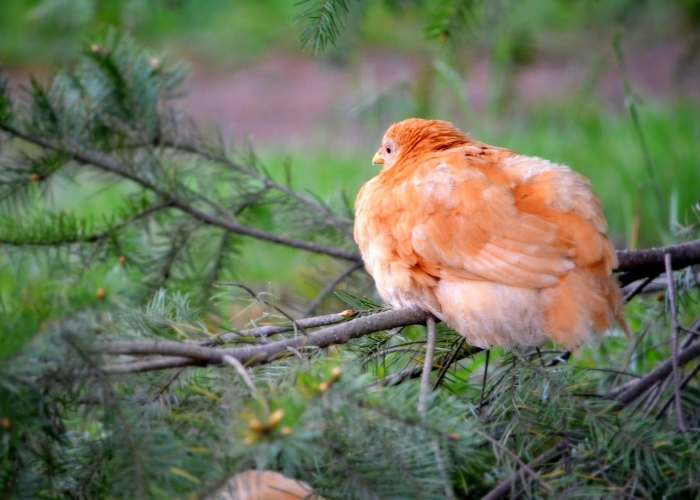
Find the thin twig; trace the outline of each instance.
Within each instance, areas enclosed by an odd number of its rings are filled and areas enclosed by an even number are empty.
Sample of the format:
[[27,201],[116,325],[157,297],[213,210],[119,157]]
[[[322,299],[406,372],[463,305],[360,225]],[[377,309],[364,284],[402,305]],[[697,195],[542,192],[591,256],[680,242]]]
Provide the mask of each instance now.
[[[654,385],[671,374],[673,367],[673,359],[669,359],[659,364],[653,371],[641,378],[628,382],[620,387],[610,392],[607,397],[611,399],[617,400],[617,408],[622,408],[626,406]],[[700,356],[700,344],[694,344],[680,351],[677,357],[678,366],[681,366]]]
[[[521,475],[520,471],[516,471],[507,478],[498,483],[498,485],[483,497],[482,500],[494,500],[502,498],[509,494]],[[568,448],[568,444],[563,440],[528,463],[528,467],[532,470],[536,469],[555,458],[562,453]]]
[[341,283],[350,276],[363,265],[360,261],[350,266],[327,284],[319,294],[310,302],[303,315],[307,316],[313,314],[316,310],[327,297],[333,293],[340,283]]
[[624,302],[627,303],[631,301],[638,294],[642,293],[649,284],[657,277],[652,275],[636,283],[631,283],[623,288],[624,296]]
[[207,274],[202,287],[205,299],[209,299],[213,287],[224,265],[226,252],[230,244],[232,238],[231,233],[224,231],[219,242],[213,262],[209,271]]
[[455,349],[453,349],[447,359],[442,361],[441,365],[442,365],[435,382],[433,386],[433,390],[435,390],[439,387],[449,368],[454,362],[457,355],[464,345],[466,341],[465,337],[460,337],[460,338]]
[[291,324],[295,333],[297,333],[297,329],[301,329],[303,334],[306,334],[304,328],[299,326],[299,325],[293,317],[283,309],[274,303],[264,298],[263,293],[258,294],[250,287],[242,283],[232,283],[230,284],[245,291],[253,299],[260,302],[264,305],[273,308],[277,312],[288,320]]
[[679,345],[678,344],[678,339],[680,327],[676,302],[675,282],[673,278],[672,263],[672,258],[670,254],[665,254],[665,265],[668,283],[668,287],[669,303],[671,311],[671,320],[673,329],[672,334],[672,372],[674,388],[674,393],[675,405],[678,429],[682,432],[686,432],[687,428],[684,419],[682,411],[680,388],[681,380],[681,376],[678,358]]
[[239,339],[242,337],[266,337],[278,334],[294,331],[297,329],[310,329],[334,324],[342,322],[354,317],[358,314],[355,310],[346,310],[339,313],[335,313],[299,319],[285,325],[267,325],[243,330],[239,332],[227,332],[219,335],[210,340],[204,341],[199,345],[208,346],[214,346]]
[[270,188],[278,191],[308,207],[316,212],[333,226],[347,234],[352,224],[351,220],[339,217],[326,206],[322,204],[310,197],[293,190],[286,186],[275,181],[270,177],[251,168],[243,165],[232,160],[224,154],[217,155],[209,151],[204,150],[192,144],[185,143],[165,142],[167,147],[177,151],[199,156],[209,161],[225,165],[235,171],[243,173],[263,183],[266,188]]
[[418,413],[423,416],[427,411],[427,402],[430,392],[430,374],[432,370],[436,338],[436,324],[435,319],[431,314],[426,321],[426,342],[427,342],[425,355],[418,402]]
[[222,358],[223,361],[233,367],[243,380],[248,387],[252,395],[257,398],[259,397],[259,393],[248,372],[244,366],[234,356],[224,355]]
[[480,399],[478,408],[477,413],[480,413],[483,407],[484,403],[484,395],[486,387],[488,370],[490,355],[490,348],[485,353],[485,360],[484,371],[482,380],[482,384],[480,394]]
[[[680,390],[683,390],[688,384],[700,371],[700,364],[698,364],[685,378],[680,385]],[[658,419],[662,417],[666,411],[671,405],[675,398],[675,393],[671,398],[670,397],[659,411],[656,418]]]
[[243,365],[234,357],[225,354],[222,358],[223,361],[233,367],[241,377],[250,390],[252,395],[257,395],[257,389],[252,380],[249,374]]

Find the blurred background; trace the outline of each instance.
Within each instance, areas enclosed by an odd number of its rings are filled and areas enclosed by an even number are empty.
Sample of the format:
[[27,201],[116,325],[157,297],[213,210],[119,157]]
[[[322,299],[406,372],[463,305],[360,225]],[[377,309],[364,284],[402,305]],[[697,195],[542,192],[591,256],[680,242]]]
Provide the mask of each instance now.
[[[130,34],[141,46],[174,61],[185,61],[191,70],[181,96],[183,107],[199,125],[240,147],[253,147],[273,174],[289,166],[295,188],[310,190],[326,199],[337,198],[351,205],[358,187],[375,173],[369,161],[387,124],[409,116],[449,119],[478,139],[567,164],[591,178],[603,201],[617,247],[636,247],[670,242],[693,222],[700,180],[700,0],[541,0],[458,2],[395,0],[349,3],[336,44],[315,52],[303,43],[308,20],[304,15],[308,3],[283,0],[3,0],[0,4],[0,64],[18,92],[33,74],[41,81],[75,61],[85,47],[111,29]],[[298,266],[306,265],[307,258],[251,241],[241,250],[249,278],[260,282],[293,280],[289,265],[258,266],[260,252],[274,261],[290,259]],[[470,8],[445,14],[444,9],[461,5]]]

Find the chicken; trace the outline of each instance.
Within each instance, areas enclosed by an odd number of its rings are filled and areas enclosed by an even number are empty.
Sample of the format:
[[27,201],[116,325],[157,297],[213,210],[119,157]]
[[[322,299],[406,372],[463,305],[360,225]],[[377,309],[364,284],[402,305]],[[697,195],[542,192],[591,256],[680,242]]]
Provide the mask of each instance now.
[[464,336],[470,344],[484,348],[495,346],[538,346],[550,339],[572,350],[619,324],[626,331],[620,288],[610,273],[617,263],[614,249],[606,235],[607,221],[587,179],[565,166],[478,142],[460,131],[447,121],[408,119],[390,126],[372,163],[382,166],[381,172],[362,187],[357,196],[354,235],[366,267],[384,301],[395,307],[417,307],[428,311]]
[[291,479],[277,472],[262,470],[249,470],[240,473],[229,479],[223,487],[207,497],[208,500],[323,500],[323,498],[315,494],[309,485],[303,482]]

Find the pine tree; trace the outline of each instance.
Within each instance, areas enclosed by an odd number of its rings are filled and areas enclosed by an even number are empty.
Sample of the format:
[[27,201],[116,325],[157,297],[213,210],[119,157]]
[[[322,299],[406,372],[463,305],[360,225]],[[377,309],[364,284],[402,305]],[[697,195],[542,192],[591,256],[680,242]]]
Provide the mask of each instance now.
[[[111,32],[103,41],[87,46],[76,67],[59,73],[47,85],[36,80],[20,92],[0,84],[0,236],[4,278],[21,283],[15,295],[3,294],[0,311],[5,331],[0,338],[0,491],[3,497],[166,497],[211,494],[235,473],[252,468],[274,470],[304,481],[325,498],[497,498],[512,493],[519,496],[683,496],[698,490],[700,404],[697,289],[688,266],[700,261],[698,241],[645,252],[620,252],[620,278],[635,303],[635,330],[643,332],[631,343],[616,335],[574,360],[559,350],[491,351],[487,378],[484,352],[466,345],[457,334],[440,325],[427,414],[416,410],[425,348],[422,311],[386,310],[374,301],[351,239],[351,213],[339,200],[321,200],[271,176],[254,152],[234,149],[198,130],[177,105],[185,70],[175,62],[140,49],[128,39]],[[273,296],[234,281],[240,246],[251,239],[320,257],[329,282],[299,315]],[[307,33],[308,43],[320,50],[334,41],[352,2],[324,2],[307,17],[320,25]],[[88,203],[90,193],[111,189],[119,205],[102,216],[73,203],[68,211],[57,208],[51,201],[66,183]],[[678,268],[665,302],[637,295],[652,288]],[[240,303],[258,312],[247,326],[237,325],[226,311]],[[445,32],[449,19],[434,20]],[[330,312],[341,300],[346,310]]]

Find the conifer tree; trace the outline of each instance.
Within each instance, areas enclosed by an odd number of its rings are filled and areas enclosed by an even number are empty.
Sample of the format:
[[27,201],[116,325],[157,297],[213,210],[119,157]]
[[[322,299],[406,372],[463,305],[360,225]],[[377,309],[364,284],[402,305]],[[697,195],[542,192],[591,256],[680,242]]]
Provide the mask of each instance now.
[[[341,200],[323,200],[271,175],[253,151],[234,147],[197,129],[177,101],[186,72],[177,62],[143,50],[122,34],[112,33],[85,48],[77,65],[54,76],[47,84],[34,79],[26,89],[12,89],[4,79],[0,86],[0,244],[5,279],[15,279],[17,294],[1,296],[0,377],[0,494],[3,498],[112,497],[147,498],[214,494],[233,474],[250,469],[274,470],[304,481],[325,498],[497,498],[507,496],[684,496],[698,491],[700,404],[697,287],[691,266],[700,262],[700,243],[691,229],[685,243],[659,249],[620,252],[618,275],[630,300],[640,303],[635,339],[614,335],[578,359],[558,350],[494,350],[482,385],[485,354],[440,324],[427,414],[416,408],[424,354],[423,312],[386,309],[377,302],[351,238],[352,212]],[[235,281],[239,248],[251,240],[315,256],[328,281],[317,296],[296,311],[278,298]],[[307,2],[305,41],[319,51],[334,42],[353,1]],[[107,212],[89,206],[91,193],[109,191],[119,203]],[[236,323],[226,311],[242,305],[258,312],[247,325]],[[430,20],[430,31],[454,30],[454,10]],[[54,198],[67,187],[81,199],[62,208]],[[452,2],[462,21],[476,2]],[[643,294],[660,286],[666,301]]]

